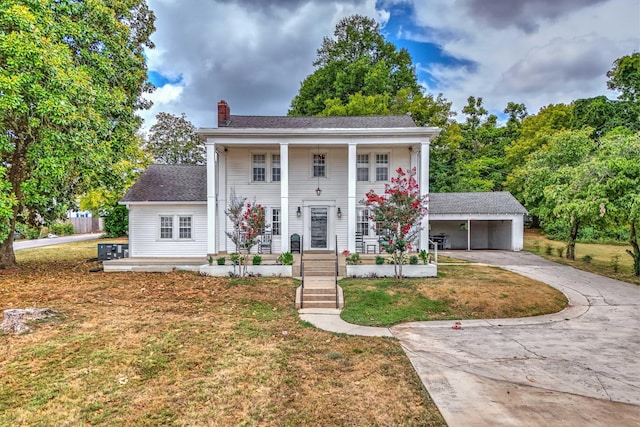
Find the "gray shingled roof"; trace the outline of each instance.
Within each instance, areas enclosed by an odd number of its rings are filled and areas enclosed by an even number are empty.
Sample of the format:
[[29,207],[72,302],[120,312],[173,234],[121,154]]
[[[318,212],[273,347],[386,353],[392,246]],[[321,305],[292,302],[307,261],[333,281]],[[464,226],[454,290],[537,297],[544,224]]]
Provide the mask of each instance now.
[[206,201],[207,194],[206,189],[206,166],[176,165],[159,165],[155,164],[149,166],[136,182],[127,192],[120,201],[121,203],[150,201],[161,202],[181,202]]
[[483,192],[479,193],[430,193],[429,214],[527,214],[526,209],[508,192]]
[[338,116],[327,117],[305,116],[253,116],[231,115],[229,121],[217,124],[220,127],[243,128],[262,128],[285,129],[320,128],[393,128],[416,127],[416,125],[411,117],[407,115],[365,116]]
[[[137,181],[129,190],[121,200],[122,203],[131,202],[167,202],[206,201],[206,166],[168,165],[150,165]],[[483,193],[430,193],[430,214],[527,214],[526,209],[508,192],[487,192]]]

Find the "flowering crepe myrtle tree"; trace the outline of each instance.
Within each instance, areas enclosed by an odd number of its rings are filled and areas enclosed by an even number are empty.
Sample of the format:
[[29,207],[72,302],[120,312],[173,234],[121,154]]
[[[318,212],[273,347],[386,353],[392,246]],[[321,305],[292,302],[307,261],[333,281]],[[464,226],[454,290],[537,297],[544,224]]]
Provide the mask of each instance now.
[[413,243],[418,237],[421,230],[421,220],[427,214],[428,195],[420,195],[419,186],[415,178],[417,169],[405,170],[400,168],[396,170],[397,177],[391,177],[391,184],[386,184],[384,194],[379,196],[372,189],[366,194],[366,198],[359,203],[369,207],[371,214],[370,219],[376,222],[375,227],[381,235],[381,247],[392,256],[395,267],[394,271],[397,284],[402,280],[402,266],[405,253],[413,248]]
[[264,207],[256,202],[246,203],[246,198],[237,196],[232,188],[231,193],[229,206],[225,213],[233,225],[233,231],[225,233],[236,245],[237,251],[241,253],[240,258],[240,274],[242,277],[246,276],[247,270],[247,260],[252,248],[259,243],[260,237],[264,230],[270,226],[266,224]]

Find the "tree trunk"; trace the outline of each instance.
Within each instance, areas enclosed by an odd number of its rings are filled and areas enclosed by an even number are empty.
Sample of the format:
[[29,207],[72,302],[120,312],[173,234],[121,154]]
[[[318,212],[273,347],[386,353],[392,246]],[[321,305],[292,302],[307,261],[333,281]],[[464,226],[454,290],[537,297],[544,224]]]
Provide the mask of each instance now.
[[575,246],[579,228],[579,220],[576,220],[572,215],[570,221],[571,227],[569,236],[569,240],[566,247],[566,258],[571,260],[575,260]]
[[635,276],[640,276],[640,246],[639,237],[635,226],[635,222],[632,221],[630,225],[630,243],[633,249],[633,252],[627,249],[626,251],[633,259],[633,272]]
[[15,221],[11,220],[12,224],[8,237],[0,244],[0,269],[4,269],[12,267],[16,265],[15,253],[13,247],[14,239]]
[[9,233],[5,240],[0,243],[0,270],[16,266],[15,252],[13,248],[15,227],[18,214],[22,209],[22,195],[21,186],[26,174],[26,154],[29,143],[19,138],[15,142],[16,145],[14,150],[11,164],[8,175],[12,188],[13,193],[18,202],[13,206],[10,221]]

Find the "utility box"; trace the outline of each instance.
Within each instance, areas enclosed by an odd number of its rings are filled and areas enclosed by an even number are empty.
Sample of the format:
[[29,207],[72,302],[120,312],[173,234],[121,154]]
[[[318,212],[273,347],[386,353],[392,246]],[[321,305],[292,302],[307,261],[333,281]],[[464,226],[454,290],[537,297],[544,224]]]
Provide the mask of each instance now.
[[129,257],[129,244],[98,244],[98,261],[104,261],[116,259],[127,258]]

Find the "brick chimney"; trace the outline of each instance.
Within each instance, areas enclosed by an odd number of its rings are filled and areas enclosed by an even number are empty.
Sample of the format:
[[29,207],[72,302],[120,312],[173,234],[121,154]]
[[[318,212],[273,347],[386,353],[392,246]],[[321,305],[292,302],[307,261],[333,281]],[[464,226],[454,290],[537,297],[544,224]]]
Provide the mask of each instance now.
[[221,100],[218,104],[218,126],[226,126],[226,125],[230,119],[230,108],[226,101],[225,100]]

